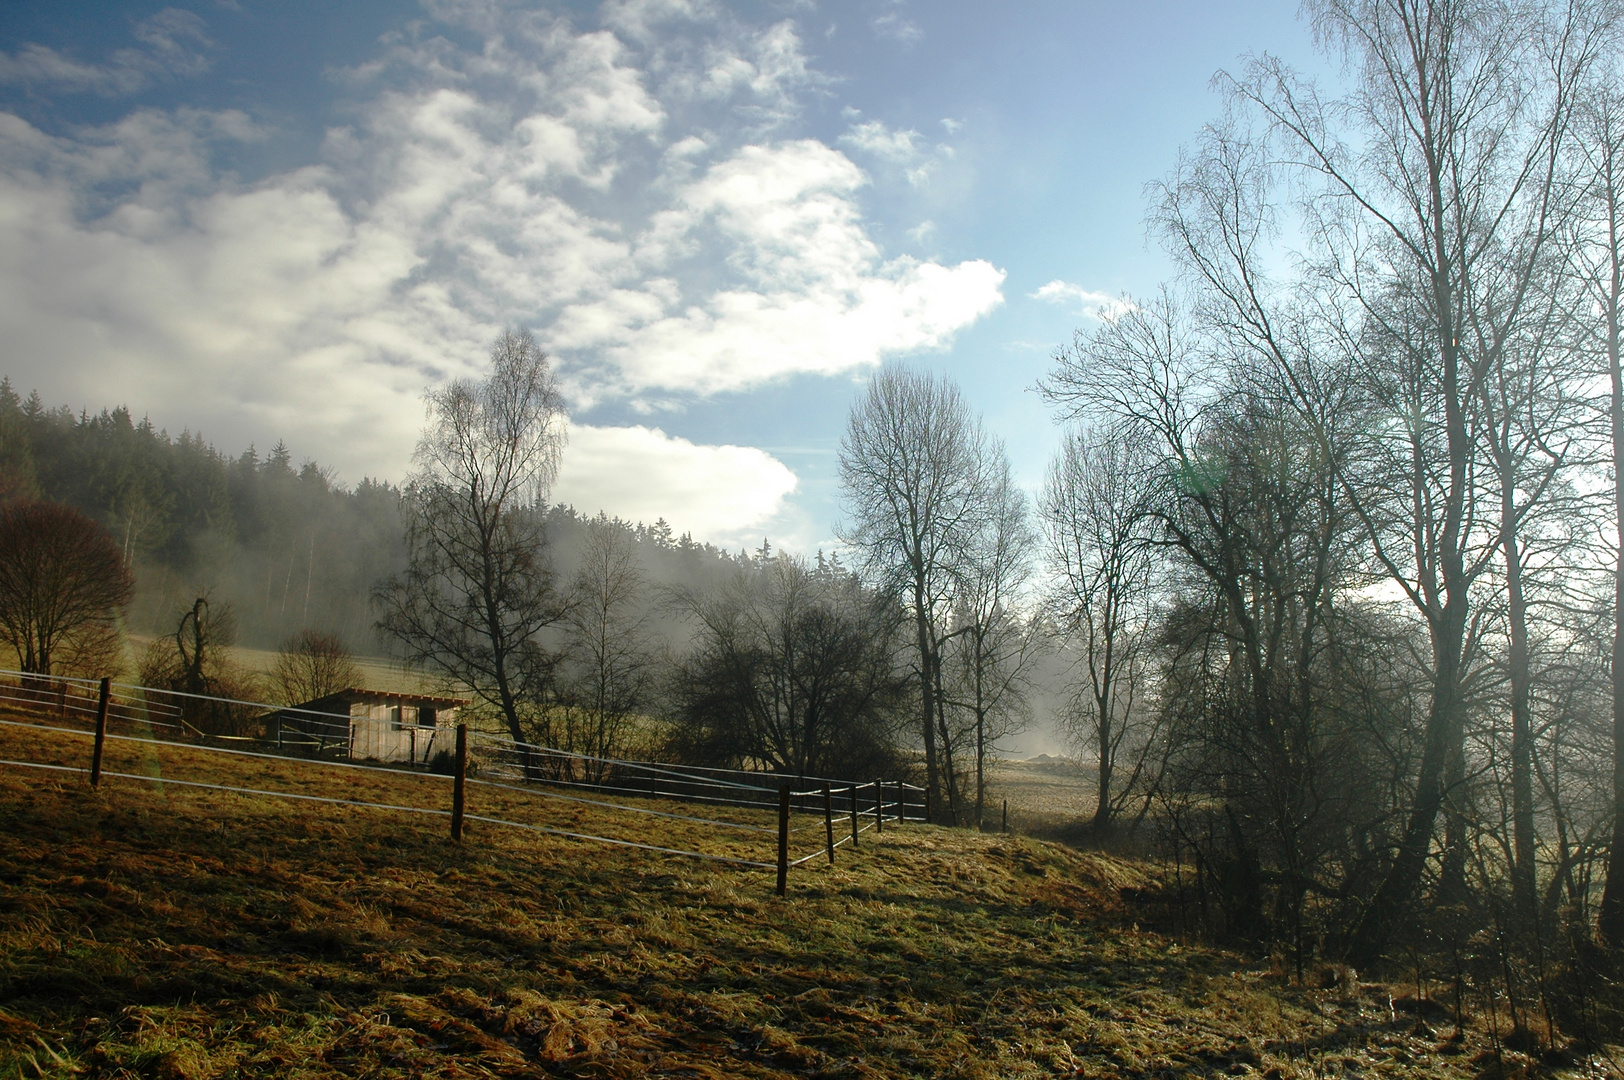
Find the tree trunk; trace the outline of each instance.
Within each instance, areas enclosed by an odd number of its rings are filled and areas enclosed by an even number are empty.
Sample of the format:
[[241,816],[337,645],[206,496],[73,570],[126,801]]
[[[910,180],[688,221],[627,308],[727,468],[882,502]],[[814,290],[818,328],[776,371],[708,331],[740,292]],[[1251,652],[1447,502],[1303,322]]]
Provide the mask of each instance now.
[[922,731],[926,763],[928,819],[933,821],[941,806],[941,792],[937,761],[935,734],[935,706],[932,664],[931,631],[928,608],[925,599],[923,582],[916,577],[914,588],[914,606],[920,678]]
[[1620,302],[1624,292],[1624,236],[1620,235],[1619,179],[1607,174],[1603,191],[1608,221],[1609,277],[1605,299],[1606,343],[1611,382],[1611,432],[1618,559],[1615,571],[1615,635],[1611,659],[1613,702],[1613,738],[1612,829],[1603,894],[1598,917],[1597,932],[1604,941],[1616,946],[1624,945],[1624,359],[1621,355]]
[[[1468,493],[1467,465],[1472,439],[1465,414],[1454,282],[1443,185],[1444,167],[1431,140],[1424,140],[1428,152],[1430,288],[1441,365],[1440,396],[1443,404],[1448,476],[1436,546],[1437,578],[1432,579],[1425,598],[1433,649],[1434,679],[1415,798],[1395,860],[1352,935],[1349,957],[1356,965],[1367,966],[1381,955],[1395,926],[1399,925],[1418,891],[1439,810],[1444,805],[1446,772],[1452,760],[1459,761],[1464,737],[1464,704],[1461,683],[1469,598],[1462,532]],[[1415,536],[1424,537],[1428,530],[1418,504]],[[1423,490],[1421,477],[1416,477],[1416,493]]]
[[1462,729],[1459,677],[1461,645],[1464,640],[1465,605],[1447,606],[1441,624],[1435,628],[1435,675],[1426,726],[1423,754],[1416,786],[1416,795],[1394,862],[1353,933],[1347,957],[1354,965],[1365,967],[1379,959],[1395,927],[1400,924],[1417,891],[1431,845],[1436,819],[1443,802],[1445,766]]
[[1527,617],[1515,501],[1515,478],[1510,461],[1503,463],[1501,471],[1501,513],[1508,596],[1509,647],[1508,660],[1511,700],[1512,736],[1513,840],[1514,844],[1513,903],[1522,932],[1534,929],[1537,920],[1536,849],[1533,800],[1533,739],[1531,715],[1531,680],[1528,644]]
[[1109,826],[1111,818],[1111,792],[1114,769],[1111,716],[1102,696],[1098,696],[1096,703],[1099,710],[1097,726],[1099,754],[1098,769],[1098,797],[1092,825],[1097,832]]

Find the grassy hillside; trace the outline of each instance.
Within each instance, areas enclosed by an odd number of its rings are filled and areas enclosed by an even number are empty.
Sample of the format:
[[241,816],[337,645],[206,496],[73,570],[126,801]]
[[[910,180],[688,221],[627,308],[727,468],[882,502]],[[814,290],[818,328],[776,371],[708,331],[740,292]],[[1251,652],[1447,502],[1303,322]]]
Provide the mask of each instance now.
[[[0,767],[0,1076],[240,1076],[949,1077],[1246,1075],[1470,1076],[1522,1068],[1515,1055],[1493,1056],[1479,1024],[1454,1041],[1425,1029],[1385,987],[1348,980],[1324,990],[1295,990],[1252,960],[1164,938],[1147,927],[1157,872],[1139,864],[1028,841],[914,826],[864,836],[861,848],[792,871],[788,898],[774,898],[769,873],[578,842],[475,822],[460,846],[444,837],[444,818],[262,798],[110,778],[94,792],[80,775]],[[108,770],[424,806],[443,806],[445,782],[110,743]],[[693,838],[691,826],[474,787],[469,811],[670,841]],[[0,727],[0,758],[84,762],[86,740]],[[725,850],[761,858],[771,839],[744,833]]]

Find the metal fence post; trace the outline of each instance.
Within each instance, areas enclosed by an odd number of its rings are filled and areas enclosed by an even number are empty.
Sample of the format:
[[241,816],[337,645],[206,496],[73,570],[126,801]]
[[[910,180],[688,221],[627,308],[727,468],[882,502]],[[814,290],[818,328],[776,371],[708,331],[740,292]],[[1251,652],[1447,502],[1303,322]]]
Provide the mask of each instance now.
[[829,863],[833,865],[835,861],[835,850],[833,838],[832,809],[832,796],[830,787],[826,782],[823,786],[823,798],[825,814],[826,834],[826,844]]
[[776,894],[781,897],[786,896],[788,861],[788,837],[791,788],[789,783],[783,783],[780,790],[778,830]]
[[876,795],[875,809],[874,814],[877,834],[883,832],[883,783],[877,779],[874,784]]
[[98,706],[96,719],[92,760],[90,774],[90,782],[93,787],[99,787],[110,695],[110,677],[103,677],[100,681]]
[[453,799],[451,823],[451,835],[453,840],[461,841],[463,834],[463,823],[465,807],[465,781],[467,761],[467,731],[466,724],[459,723],[457,729]]
[[858,803],[858,789],[856,783],[848,786],[852,846],[855,851],[859,842]]

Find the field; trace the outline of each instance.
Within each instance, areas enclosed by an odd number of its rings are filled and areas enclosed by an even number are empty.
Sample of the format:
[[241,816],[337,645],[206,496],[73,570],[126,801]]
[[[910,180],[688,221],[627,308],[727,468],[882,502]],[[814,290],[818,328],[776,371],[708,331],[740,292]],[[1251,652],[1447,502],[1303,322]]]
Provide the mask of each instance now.
[[[354,657],[354,661],[361,674],[361,684],[368,689],[399,693],[445,693],[447,689],[441,681],[407,668],[398,661],[382,657]],[[274,668],[278,655],[276,650],[232,646],[225,650],[226,654],[237,667],[258,677],[267,677]],[[125,656],[127,675],[133,676],[142,654],[154,639],[149,636],[132,634],[127,637]]]
[[989,762],[987,828],[1001,825],[1002,800],[1008,799],[1011,831],[1051,837],[1067,836],[1088,821],[1094,811],[1095,780],[1088,768],[1072,760],[1045,754],[1026,760],[996,759]]
[[[1267,962],[1179,941],[1154,931],[1162,882],[1156,867],[1025,839],[908,825],[792,871],[787,899],[773,897],[770,874],[472,822],[462,844],[448,839],[442,817],[265,798],[113,778],[94,791],[80,774],[0,769],[0,1076],[237,1076],[948,1077],[1260,1075],[1271,1080],[1317,1077],[1508,1076],[1529,1064],[1508,1050],[1496,1055],[1480,1022],[1458,1034],[1400,990],[1330,970],[1317,973],[1320,990],[1291,987]],[[428,807],[445,791],[427,779],[110,743],[107,770]],[[469,812],[561,823],[591,815],[594,826],[658,840],[689,836],[687,824],[577,806],[542,809],[526,795],[474,787]],[[1,727],[0,758],[82,764],[85,739]]]

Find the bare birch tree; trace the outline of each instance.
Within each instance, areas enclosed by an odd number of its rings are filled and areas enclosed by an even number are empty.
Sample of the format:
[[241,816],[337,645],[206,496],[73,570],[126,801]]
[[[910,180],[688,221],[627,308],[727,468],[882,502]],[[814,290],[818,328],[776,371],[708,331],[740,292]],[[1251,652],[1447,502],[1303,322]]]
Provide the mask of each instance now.
[[1120,789],[1116,786],[1118,759],[1146,689],[1154,607],[1152,601],[1153,549],[1146,532],[1151,465],[1127,429],[1105,423],[1092,429],[1070,428],[1051,462],[1041,504],[1047,540],[1047,559],[1055,587],[1053,602],[1066,637],[1076,649],[1083,679],[1078,689],[1078,717],[1097,756],[1097,788],[1093,827],[1102,830],[1110,826],[1127,792],[1134,789],[1144,757]]
[[1579,137],[1574,143],[1584,196],[1579,217],[1578,242],[1574,245],[1575,269],[1595,317],[1579,320],[1588,331],[1589,350],[1600,359],[1608,381],[1606,439],[1612,474],[1612,526],[1616,539],[1613,572],[1613,628],[1610,672],[1612,695],[1612,796],[1611,837],[1597,929],[1603,939],[1616,945],[1624,942],[1624,97],[1610,80],[1601,79],[1591,88],[1580,116]]
[[[1284,167],[1304,194],[1304,225],[1326,352],[1346,351],[1341,370],[1363,379],[1396,423],[1371,427],[1361,446],[1330,455],[1336,461],[1383,457],[1409,489],[1368,488],[1343,474],[1379,563],[1428,627],[1431,644],[1431,699],[1413,800],[1386,874],[1354,932],[1349,954],[1360,963],[1378,955],[1418,891],[1440,812],[1447,823],[1442,865],[1446,889],[1464,873],[1465,811],[1453,799],[1463,790],[1466,684],[1473,663],[1475,591],[1498,547],[1475,497],[1483,449],[1482,391],[1497,361],[1526,318],[1537,269],[1560,229],[1556,171],[1572,120],[1576,91],[1601,42],[1596,10],[1580,4],[1558,10],[1410,0],[1327,0],[1310,8],[1320,38],[1347,57],[1353,89],[1334,102],[1269,57],[1229,87],[1267,123],[1274,149],[1252,153],[1242,132],[1240,153],[1204,154],[1170,186],[1163,219],[1190,266],[1227,312],[1220,317],[1255,348],[1273,356],[1310,414],[1319,408],[1327,375],[1314,348],[1299,348],[1260,267],[1263,238],[1273,234],[1266,189],[1273,170]],[[1261,164],[1246,173],[1222,168],[1248,155]]]
[[565,437],[564,412],[548,360],[528,331],[507,330],[493,343],[490,372],[482,381],[457,380],[427,395],[429,422],[418,445],[406,496],[408,566],[403,573],[380,584],[375,595],[382,612],[378,629],[402,644],[408,660],[431,668],[464,685],[500,714],[515,740],[524,740],[523,703],[539,699],[552,660],[536,637],[541,630],[558,622],[568,610],[548,565],[544,527],[546,497],[556,475]]
[[[1004,447],[999,440],[988,440],[984,448],[982,499],[987,503],[980,530],[966,548],[953,601],[950,645],[943,659],[951,670],[944,682],[945,704],[968,718],[974,749],[974,800],[970,818],[977,829],[982,828],[986,797],[986,762],[988,750],[1001,738],[1015,733],[1024,721],[1027,684],[1032,666],[1043,646],[1042,623],[1019,610],[1031,572],[1031,557],[1037,541],[1030,525],[1027,498],[1014,481]],[[942,731],[944,742],[951,741],[948,730]]]
[[839,472],[847,520],[841,537],[860,553],[866,573],[905,600],[913,620],[920,708],[919,714],[927,775],[927,796],[933,813],[940,811],[943,788],[937,737],[940,626],[952,600],[958,570],[986,512],[982,473],[984,434],[957,386],[945,379],[896,365],[880,369],[851,411],[839,454]]
[[634,715],[648,707],[654,677],[652,648],[648,633],[649,614],[645,607],[648,581],[636,554],[634,537],[601,514],[587,524],[580,560],[571,588],[572,607],[566,618],[564,661],[567,674],[562,692],[563,708],[571,715],[563,742],[566,749],[599,758],[619,757],[627,724]]

